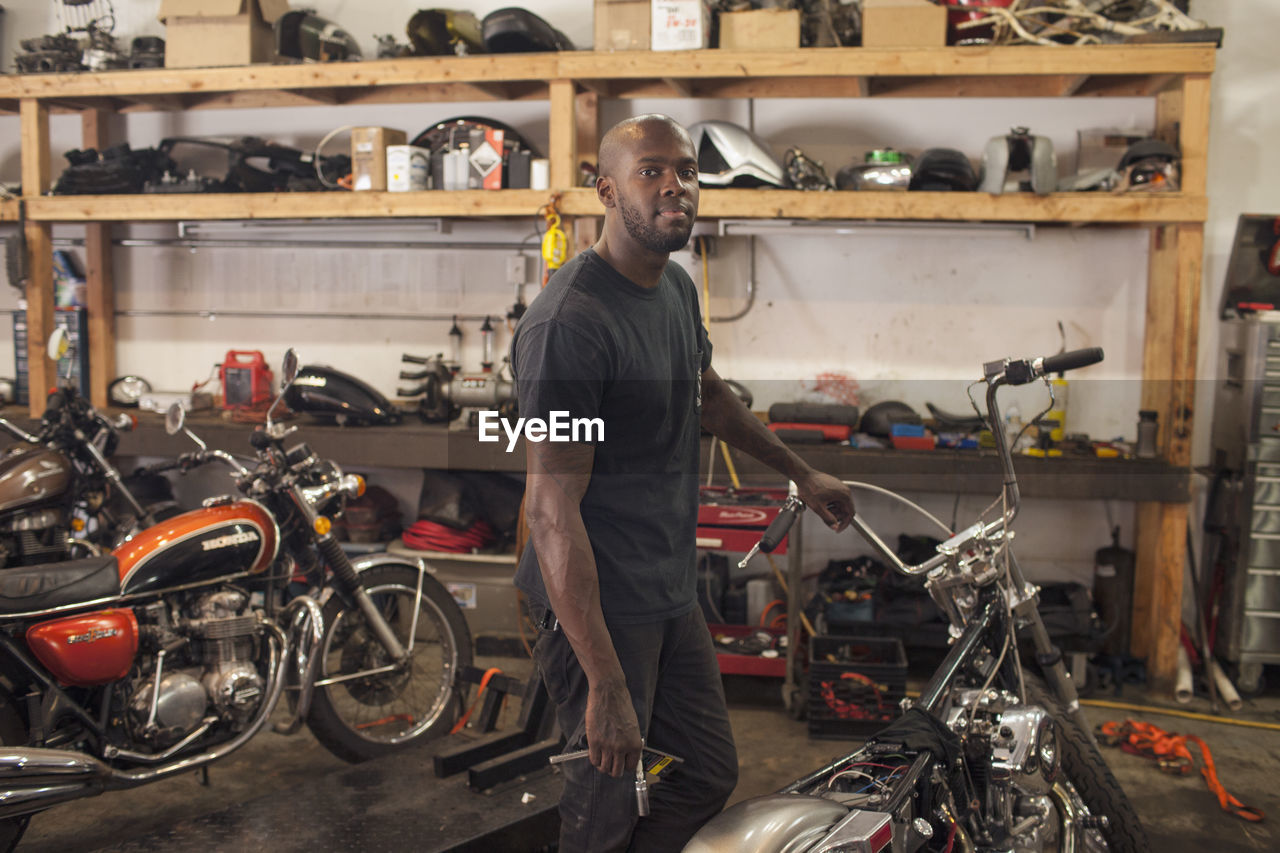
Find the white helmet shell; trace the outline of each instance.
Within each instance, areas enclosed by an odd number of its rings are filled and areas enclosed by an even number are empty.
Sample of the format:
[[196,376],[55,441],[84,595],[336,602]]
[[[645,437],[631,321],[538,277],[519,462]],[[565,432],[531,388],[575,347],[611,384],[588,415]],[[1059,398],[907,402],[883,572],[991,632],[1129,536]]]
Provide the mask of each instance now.
[[687,128],[697,155],[700,185],[716,187],[738,186],[743,187],[770,186],[782,188],[786,186],[785,170],[761,141],[743,127],[727,121],[710,120],[697,123]]

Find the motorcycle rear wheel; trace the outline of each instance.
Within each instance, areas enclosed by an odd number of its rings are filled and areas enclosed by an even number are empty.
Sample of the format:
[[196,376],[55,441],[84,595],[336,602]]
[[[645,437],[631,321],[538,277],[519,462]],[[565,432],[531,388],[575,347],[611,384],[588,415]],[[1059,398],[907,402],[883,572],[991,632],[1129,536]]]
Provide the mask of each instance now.
[[[8,695],[0,694],[0,743],[9,746],[25,746],[28,741],[26,727]],[[32,816],[30,815],[0,820],[0,851],[7,853],[15,848],[25,832]]]
[[1148,840],[1139,818],[1128,798],[1106,764],[1094,741],[1056,697],[1045,682],[1037,676],[1024,672],[1028,703],[1045,708],[1058,724],[1061,770],[1093,816],[1106,816],[1109,825],[1101,831],[1111,853],[1151,853]]
[[[408,664],[391,672],[352,679],[316,687],[307,723],[316,738],[336,756],[353,763],[380,756],[447,733],[456,721],[465,701],[467,689],[457,675],[472,662],[471,636],[461,611],[446,589],[431,576],[423,576],[414,641]],[[347,607],[341,596],[333,595],[324,607],[325,634],[320,651],[322,658],[317,683],[345,674],[378,668],[389,663],[385,650],[368,628],[360,609]],[[408,649],[419,573],[408,566],[378,566],[361,573],[362,584],[402,644]]]

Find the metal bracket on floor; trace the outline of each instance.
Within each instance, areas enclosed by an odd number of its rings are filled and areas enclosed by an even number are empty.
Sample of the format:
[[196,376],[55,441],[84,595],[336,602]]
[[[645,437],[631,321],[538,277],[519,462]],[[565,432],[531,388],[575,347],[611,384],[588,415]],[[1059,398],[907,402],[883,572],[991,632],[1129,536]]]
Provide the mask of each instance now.
[[[542,679],[535,672],[526,683],[503,676],[491,676],[476,725],[485,735],[439,752],[434,758],[434,772],[437,777],[451,776],[464,770],[468,771],[468,785],[474,790],[483,790],[516,777],[548,766],[548,758],[560,750],[562,742]],[[519,690],[524,694],[516,730],[508,732],[494,732],[502,698]],[[484,672],[472,667],[462,673],[462,678],[478,682]]]

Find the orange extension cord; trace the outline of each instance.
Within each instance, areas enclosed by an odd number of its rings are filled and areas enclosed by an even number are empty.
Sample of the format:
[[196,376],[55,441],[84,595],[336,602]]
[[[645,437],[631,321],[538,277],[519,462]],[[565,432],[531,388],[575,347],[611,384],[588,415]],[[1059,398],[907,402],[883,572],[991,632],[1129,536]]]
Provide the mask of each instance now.
[[1247,821],[1258,822],[1264,820],[1264,813],[1258,808],[1245,805],[1227,792],[1219,780],[1209,747],[1202,739],[1194,735],[1170,734],[1151,724],[1128,719],[1121,723],[1112,721],[1104,722],[1098,729],[1100,740],[1111,746],[1118,746],[1126,752],[1155,760],[1162,771],[1183,775],[1189,774],[1195,763],[1187,744],[1191,742],[1199,747],[1204,761],[1200,771],[1209,789],[1217,798],[1222,809]]

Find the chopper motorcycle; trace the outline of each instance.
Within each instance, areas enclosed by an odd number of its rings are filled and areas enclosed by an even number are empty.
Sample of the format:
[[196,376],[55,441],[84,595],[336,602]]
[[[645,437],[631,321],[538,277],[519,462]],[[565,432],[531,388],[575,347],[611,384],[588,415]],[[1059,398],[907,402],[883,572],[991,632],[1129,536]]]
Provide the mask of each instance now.
[[[184,424],[184,411],[175,404],[165,418],[170,435],[184,430],[200,447],[170,464],[183,471],[212,462],[227,466],[242,497],[225,496],[141,531],[107,555],[0,573],[0,850],[17,843],[31,814],[57,803],[143,784],[206,765],[235,750],[261,731],[283,695],[288,697],[289,717],[274,728],[287,735],[305,724],[325,747],[348,762],[365,760],[447,732],[459,714],[467,690],[456,675],[471,663],[471,639],[460,608],[420,560],[384,554],[348,559],[329,529],[346,500],[363,492],[363,480],[318,457],[303,442],[286,448],[285,439],[297,430],[270,420],[250,437],[256,457],[245,464],[225,451],[207,448]],[[286,387],[297,373],[297,361],[291,349],[285,359]]]
[[[1037,610],[1037,588],[1027,582],[1010,547],[1021,496],[996,398],[999,388],[1045,380],[1051,403],[1032,423],[1052,409],[1053,389],[1045,377],[1102,361],[1102,349],[1092,348],[1036,359],[1006,359],[984,365],[987,421],[1004,470],[1002,494],[974,524],[956,532],[902,496],[868,486],[917,510],[948,534],[933,556],[917,565],[906,565],[856,513],[851,524],[894,572],[926,580],[924,585],[950,622],[951,649],[916,701],[903,700],[904,714],[857,749],[770,795],[740,802],[711,820],[690,840],[685,853],[1062,853],[1147,853],[1149,845],[1136,813],[1101,756],[1061,659]],[[793,494],[763,536],[758,549],[769,552],[778,544],[804,506]],[[1043,679],[1024,669],[1018,638],[1020,631],[1028,642]]]

